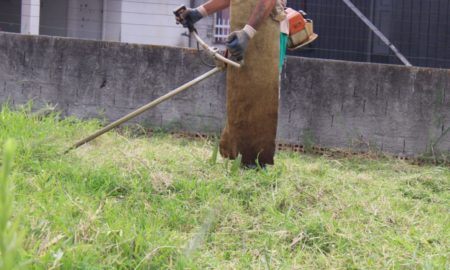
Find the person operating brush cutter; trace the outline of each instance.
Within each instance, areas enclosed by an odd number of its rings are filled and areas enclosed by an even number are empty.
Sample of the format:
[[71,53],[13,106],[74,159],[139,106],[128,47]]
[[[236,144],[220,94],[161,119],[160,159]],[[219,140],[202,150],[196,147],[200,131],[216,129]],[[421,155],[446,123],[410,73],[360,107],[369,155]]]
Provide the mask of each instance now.
[[[312,20],[306,20],[302,11],[295,11],[285,7],[286,0],[211,0],[197,8],[191,10],[182,5],[174,11],[177,22],[188,28],[199,44],[204,48],[217,60],[216,67],[132,112],[111,123],[85,138],[78,141],[63,153],[67,153],[89,142],[122,124],[138,116],[161,103],[186,90],[192,86],[221,71],[227,66],[227,109],[228,119],[221,138],[220,149],[222,156],[226,158],[235,159],[241,155],[243,165],[251,168],[262,167],[274,163],[275,141],[276,136],[279,92],[279,74],[284,60],[286,46],[291,50],[300,48],[309,44],[319,37],[314,33]],[[215,49],[208,46],[197,34],[194,25],[197,21],[212,13],[230,6],[231,12],[231,28],[232,32],[227,39],[226,45],[231,55],[231,59],[226,58]],[[245,60],[245,65],[235,62]]]
[[250,168],[263,167],[274,164],[275,143],[277,128],[279,97],[280,28],[280,21],[285,20],[284,11],[279,0],[211,0],[196,8],[187,9],[178,20],[186,27],[194,24],[203,18],[220,10],[230,7],[231,23],[231,33],[227,39],[226,46],[233,60],[245,62],[242,68],[227,67],[227,121],[221,137],[220,146],[220,152],[223,157],[233,159],[241,155],[243,165]]

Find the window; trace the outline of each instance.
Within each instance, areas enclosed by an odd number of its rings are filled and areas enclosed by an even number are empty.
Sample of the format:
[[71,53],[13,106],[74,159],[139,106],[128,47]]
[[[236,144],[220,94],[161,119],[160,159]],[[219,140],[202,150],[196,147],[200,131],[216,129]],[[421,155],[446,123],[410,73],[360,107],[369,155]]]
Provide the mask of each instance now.
[[214,24],[214,39],[215,43],[224,44],[230,32],[230,13],[228,8],[216,13]]

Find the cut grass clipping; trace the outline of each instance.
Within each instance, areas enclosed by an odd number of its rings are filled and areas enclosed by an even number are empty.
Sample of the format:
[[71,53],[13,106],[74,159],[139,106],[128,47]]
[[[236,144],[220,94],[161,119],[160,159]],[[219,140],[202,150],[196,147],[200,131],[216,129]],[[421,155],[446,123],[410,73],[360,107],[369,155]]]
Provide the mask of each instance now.
[[[9,180],[15,187],[11,215],[5,215],[11,225],[19,218],[19,226],[7,226],[6,231],[14,234],[10,228],[23,233],[21,260],[30,269],[449,269],[449,239],[450,171],[448,167],[430,166],[417,167],[394,159],[366,160],[358,158],[334,159],[283,152],[276,154],[276,165],[265,170],[243,170],[233,162],[220,159],[215,141],[177,139],[163,133],[139,137],[111,132],[67,155],[60,154],[74,142],[97,129],[100,123],[93,121],[85,122],[72,118],[62,120],[56,115],[34,115],[29,109],[13,112],[4,105],[0,114],[0,142],[13,137],[17,143],[15,166]],[[2,260],[6,256],[18,257],[2,250]]]

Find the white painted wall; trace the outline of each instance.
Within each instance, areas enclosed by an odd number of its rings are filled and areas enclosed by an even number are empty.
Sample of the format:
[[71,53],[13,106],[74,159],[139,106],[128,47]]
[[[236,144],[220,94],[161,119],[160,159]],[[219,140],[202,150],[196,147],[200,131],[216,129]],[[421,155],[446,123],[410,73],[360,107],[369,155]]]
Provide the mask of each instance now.
[[182,36],[182,33],[187,32],[180,25],[176,25],[173,13],[173,10],[182,4],[189,6],[189,0],[168,0],[164,1],[146,0],[141,0],[137,1],[122,1],[122,22],[121,41],[124,42],[150,44],[162,45],[179,46],[184,47],[189,45],[188,37]]
[[40,0],[22,0],[21,19],[21,33],[24,34],[29,34],[38,35],[39,33],[39,29],[40,7]]
[[122,25],[122,0],[104,0],[103,11],[103,40],[112,41],[121,41]]
[[67,33],[69,37],[73,37],[91,39],[95,39],[102,40],[103,24],[103,0],[69,0],[68,23],[68,29]]
[[101,39],[111,41],[120,41],[121,25],[121,12],[122,0],[41,0],[41,14],[40,33],[45,35],[60,36],[66,36],[78,38]]
[[[140,0],[136,1],[122,0],[23,0],[21,18],[22,32],[36,34],[41,33],[47,35],[64,36],[80,38],[147,44],[176,46],[185,47],[189,46],[189,38],[181,34],[188,32],[182,26],[176,25],[173,10],[183,4],[189,7],[191,0]],[[198,24],[199,32],[204,36],[210,36],[212,16]],[[0,0],[0,7],[3,2]]]

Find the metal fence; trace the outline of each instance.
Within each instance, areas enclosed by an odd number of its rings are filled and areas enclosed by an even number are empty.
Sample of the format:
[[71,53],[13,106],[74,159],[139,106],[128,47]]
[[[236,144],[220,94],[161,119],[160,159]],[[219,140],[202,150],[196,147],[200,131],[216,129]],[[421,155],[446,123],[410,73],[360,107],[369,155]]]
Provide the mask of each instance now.
[[[24,14],[23,10],[24,0],[0,0],[0,31],[20,32],[24,17],[29,16],[31,23],[34,17],[39,16],[39,34],[137,43],[182,46],[195,46],[182,34],[186,31],[175,25],[172,10],[180,4],[200,5],[206,0],[191,1],[173,0],[25,0],[41,7],[37,13]],[[413,65],[444,68],[450,68],[450,0],[351,0],[365,16],[376,25],[405,56]],[[382,42],[342,0],[288,0],[288,7],[305,10],[315,22],[315,30],[319,35],[319,39],[301,51],[290,52],[288,54],[319,58],[382,63],[402,64],[387,45]],[[198,29],[209,42],[222,43],[229,33],[229,15],[226,10],[198,23]]]
[[[450,0],[353,0],[353,2],[361,11],[367,17],[374,23],[407,58],[413,65],[443,68],[450,68]],[[315,30],[320,36],[318,40],[302,51],[298,52],[293,52],[289,54],[320,58],[382,63],[402,64],[389,48],[340,0],[288,0],[288,5],[296,9],[304,9],[315,22]]]

